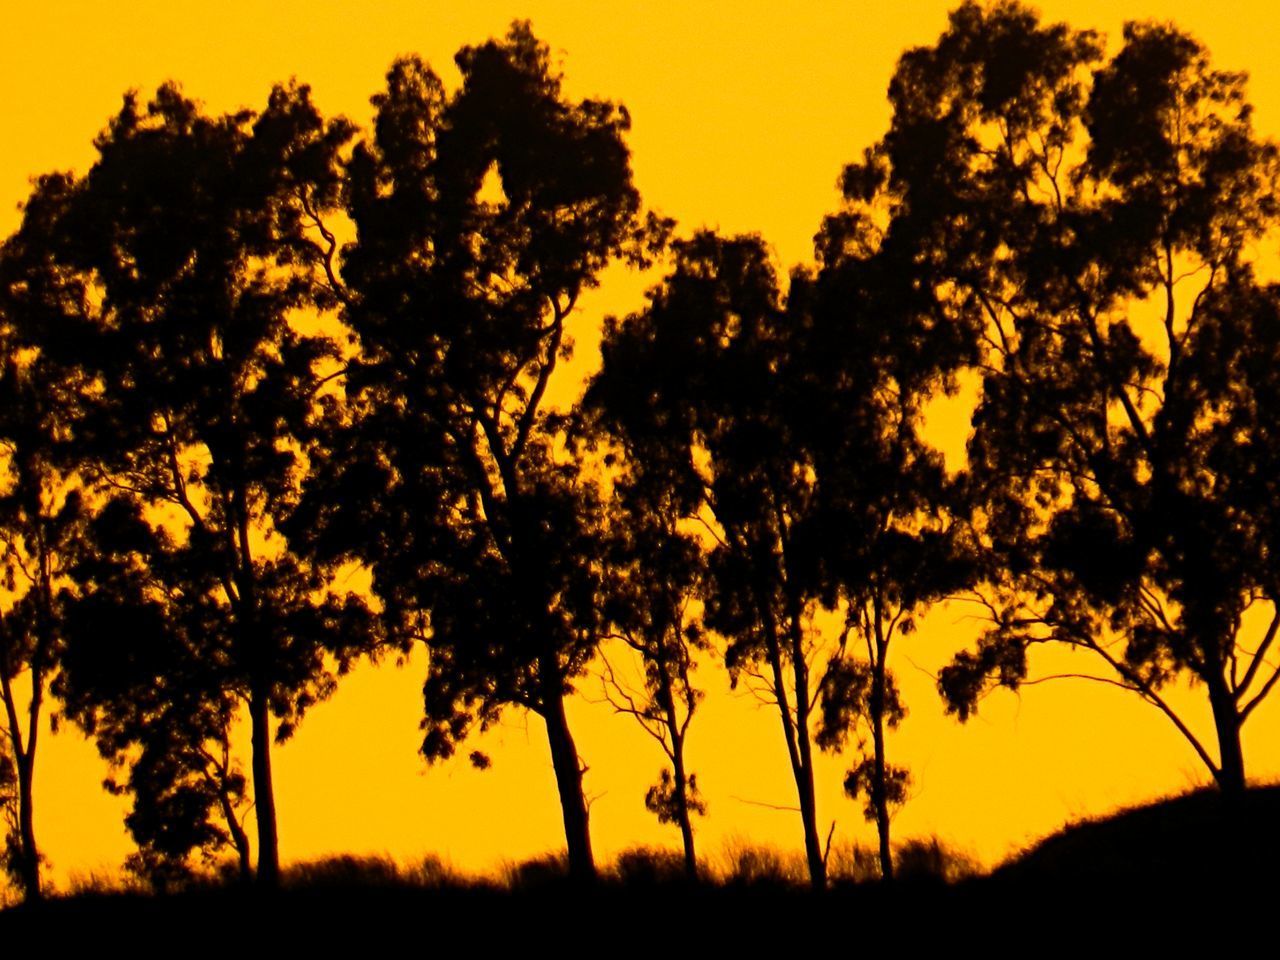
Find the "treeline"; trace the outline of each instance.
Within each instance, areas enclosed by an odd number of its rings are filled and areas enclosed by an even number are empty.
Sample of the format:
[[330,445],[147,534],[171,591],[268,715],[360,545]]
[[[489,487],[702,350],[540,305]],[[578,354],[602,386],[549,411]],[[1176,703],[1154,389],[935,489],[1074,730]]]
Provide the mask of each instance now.
[[[686,870],[697,876],[694,819],[704,808],[683,748],[702,694],[692,667],[713,654],[776,710],[794,779],[810,881],[824,886],[827,850],[815,816],[814,753],[854,749],[845,788],[878,826],[882,876],[892,877],[891,811],[906,798],[909,774],[891,761],[887,736],[904,714],[889,654],[936,603],[961,596],[986,613],[986,629],[940,673],[944,702],[964,719],[991,685],[1019,686],[1038,644],[1087,650],[1099,673],[1165,713],[1227,794],[1246,787],[1240,728],[1280,679],[1271,651],[1280,620],[1280,291],[1254,267],[1278,220],[1276,145],[1253,132],[1243,75],[1215,70],[1204,47],[1169,24],[1130,24],[1111,54],[1101,38],[1006,3],[960,5],[937,44],[905,52],[890,83],[891,128],[839,177],[844,201],[817,229],[815,266],[778,276],[761,237],[687,233],[643,206],[630,172],[627,110],[607,100],[572,101],[529,25],[459,53],[456,91],[416,57],[393,63],[368,132],[318,112],[304,84],[275,87],[263,111],[210,116],[170,85],[145,104],[131,93],[96,141],[97,160],[86,174],[39,177],[0,256],[0,435],[5,451],[0,526],[7,597],[0,620],[4,800],[10,828],[4,863],[29,898],[41,889],[32,795],[38,734],[51,697],[111,761],[115,788],[131,797],[132,868],[162,886],[186,875],[196,855],[235,851],[243,876],[273,886],[280,876],[270,753],[357,659],[427,647],[422,753],[440,760],[513,706],[545,721],[573,876],[595,877],[583,772],[564,704],[606,643],[624,642],[644,661],[643,690],[616,682],[611,698],[660,742],[667,761],[645,804],[682,833]],[[617,261],[663,272],[642,310],[604,324],[601,367],[570,411],[549,408],[547,385],[570,353],[576,301]],[[923,435],[928,404],[965,384],[977,391],[965,468],[951,471]],[[1188,679],[1208,698],[1216,741],[1202,742],[1163,691]],[[245,714],[252,737],[247,770],[233,750],[232,727]],[[352,568],[368,574],[368,590],[349,589]]]

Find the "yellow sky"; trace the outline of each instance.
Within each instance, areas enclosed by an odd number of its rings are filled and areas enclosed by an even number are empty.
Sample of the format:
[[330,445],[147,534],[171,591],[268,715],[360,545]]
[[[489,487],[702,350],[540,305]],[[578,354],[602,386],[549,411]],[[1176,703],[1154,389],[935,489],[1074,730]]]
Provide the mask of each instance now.
[[[883,132],[889,116],[883,92],[900,51],[937,38],[951,4],[944,2],[560,2],[298,2],[13,2],[0,32],[0,233],[14,228],[30,176],[53,169],[87,169],[92,141],[129,87],[148,92],[170,77],[214,111],[261,105],[271,84],[292,76],[311,84],[321,109],[363,122],[388,64],[398,53],[419,52],[451,83],[456,48],[504,32],[513,18],[527,18],[563,60],[569,94],[616,98],[632,112],[633,169],[646,202],[690,227],[762,232],[782,266],[810,259],[810,236],[835,202],[838,170]],[[975,629],[962,608],[932,615],[921,633],[899,644],[893,658],[911,715],[891,741],[892,759],[911,768],[917,784],[894,824],[899,837],[935,832],[991,861],[1065,821],[1205,781],[1199,762],[1165,719],[1124,693],[1097,685],[1058,683],[988,698],[981,717],[964,727],[944,717],[930,676]],[[274,754],[281,847],[286,862],[337,851],[384,852],[407,858],[434,851],[472,870],[540,852],[563,842],[554,782],[541,723],[514,712],[479,744],[494,756],[495,767],[481,774],[461,760],[428,769],[417,755],[422,663],[417,657],[405,667],[361,668],[304,721],[295,739]],[[707,853],[735,835],[798,848],[799,817],[768,807],[795,803],[776,715],[729,691],[721,673],[708,668],[701,677],[712,694],[691,729],[690,760],[711,808],[698,833]],[[1280,60],[1270,55],[1280,12],[1260,2],[1040,2],[1044,16],[1117,34],[1124,19],[1170,18],[1205,41],[1220,67],[1249,70],[1259,129],[1280,135]],[[131,847],[120,823],[124,804],[99,790],[104,770],[88,744],[66,731],[43,742],[38,759],[37,828],[55,880],[118,864]],[[677,844],[679,836],[643,810],[643,795],[663,760],[655,745],[606,707],[579,700],[570,716],[586,764],[594,841],[605,856],[633,842]],[[592,364],[591,340],[603,314],[632,310],[648,280],[614,270],[578,316],[579,373]],[[840,791],[844,761],[828,758],[820,768],[819,813],[823,832],[834,819],[837,839],[872,840],[872,829]],[[1245,729],[1246,754],[1255,777],[1280,777],[1280,705],[1260,708]],[[577,386],[572,369],[556,395],[571,398]],[[595,699],[599,682],[588,678],[580,688]],[[1198,711],[1196,729],[1208,733],[1207,710]]]

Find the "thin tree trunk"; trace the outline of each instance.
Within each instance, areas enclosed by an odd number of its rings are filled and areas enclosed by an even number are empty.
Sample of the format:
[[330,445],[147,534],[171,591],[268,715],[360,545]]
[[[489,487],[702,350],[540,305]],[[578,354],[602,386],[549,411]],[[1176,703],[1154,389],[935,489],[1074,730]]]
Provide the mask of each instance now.
[[672,755],[675,786],[677,797],[677,810],[683,845],[685,870],[687,878],[691,881],[698,880],[698,872],[694,841],[694,837],[688,801],[688,784],[684,761],[683,738],[679,735],[677,727],[672,726]]
[[0,683],[9,730],[10,748],[13,753],[18,780],[18,835],[19,876],[24,898],[28,902],[41,899],[40,883],[39,854],[34,831],[33,802],[33,784],[35,744],[38,733],[40,702],[38,691],[42,690],[42,678],[39,672],[33,670],[33,695],[29,710],[30,727],[27,741],[24,745],[19,719],[16,699],[10,682],[8,663],[0,664]]
[[583,772],[564,709],[564,695],[552,677],[558,676],[558,671],[547,672],[547,665],[543,663],[544,689],[542,716],[546,724],[549,744],[560,798],[568,854],[570,879],[588,884],[598,879],[591,845],[588,811],[583,790]]
[[[660,680],[659,699],[671,737],[670,757],[672,761],[677,804],[677,818],[682,837],[685,871],[688,881],[697,882],[698,875],[688,791],[689,787],[684,754],[684,739],[675,701],[674,681],[671,674],[671,663],[666,654],[665,644],[660,636],[658,655],[656,659]],[[692,708],[687,716],[691,716]]]
[[874,651],[871,702],[873,745],[873,775],[872,796],[876,817],[879,846],[879,855],[882,879],[887,883],[893,880],[893,865],[890,832],[888,789],[888,772],[884,723],[886,708],[886,681],[888,640],[886,636],[879,598],[875,598],[874,607],[875,646]]
[[805,847],[811,885],[815,889],[826,889],[826,863],[823,853],[822,840],[817,827],[812,747],[808,722],[809,700],[809,683],[808,670],[804,655],[800,614],[797,604],[790,617],[790,628],[792,648],[792,666],[795,684],[796,710],[796,734],[799,764],[795,771],[804,828]]
[[234,807],[224,781],[218,783],[220,805],[234,846],[237,852],[240,880],[242,884],[248,885],[253,878],[250,844],[247,835],[236,816]]
[[798,738],[801,762],[794,770],[798,791],[804,830],[805,850],[811,885],[815,889],[826,889],[826,865],[823,855],[821,838],[818,831],[816,817],[816,803],[811,749],[807,728],[798,725]]
[[877,663],[875,672],[872,702],[872,717],[874,760],[873,804],[875,809],[879,844],[879,855],[882,878],[886,881],[893,880],[893,864],[891,847],[887,781],[886,746],[884,728],[884,682],[883,663]]
[[28,902],[39,900],[41,896],[40,873],[40,859],[34,830],[33,799],[34,754],[29,743],[27,751],[18,759],[19,799],[20,868],[24,899]]
[[252,766],[254,786],[254,805],[258,831],[259,855],[257,877],[258,884],[268,890],[279,887],[279,863],[278,840],[270,755],[271,737],[267,697],[256,692],[250,700],[251,728]]
[[[765,621],[769,630],[768,657],[773,678],[773,688],[782,724],[800,807],[807,863],[811,885],[816,889],[824,889],[826,884],[825,866],[816,825],[816,804],[807,725],[792,717],[786,692],[781,655],[771,621]],[[801,693],[797,690],[797,703]],[[796,710],[801,715],[807,711]]]

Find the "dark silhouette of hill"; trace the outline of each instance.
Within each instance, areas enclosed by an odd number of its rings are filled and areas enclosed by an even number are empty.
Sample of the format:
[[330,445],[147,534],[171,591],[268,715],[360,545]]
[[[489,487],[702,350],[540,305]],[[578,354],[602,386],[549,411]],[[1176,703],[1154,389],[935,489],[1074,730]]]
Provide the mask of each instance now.
[[997,868],[985,882],[992,884],[1034,888],[1066,886],[1125,887],[1150,891],[1179,889],[1224,892],[1255,877],[1274,873],[1280,858],[1280,784],[1253,788],[1235,800],[1208,788],[1069,825]]

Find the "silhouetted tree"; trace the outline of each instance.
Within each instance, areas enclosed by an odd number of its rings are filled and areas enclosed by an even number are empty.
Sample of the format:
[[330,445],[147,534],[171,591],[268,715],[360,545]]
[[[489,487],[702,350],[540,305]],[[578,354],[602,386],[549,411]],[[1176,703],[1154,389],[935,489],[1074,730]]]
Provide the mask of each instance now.
[[[51,176],[39,181],[23,227],[31,244],[23,282],[41,295],[23,321],[41,352],[92,381],[77,454],[103,487],[131,500],[153,535],[141,536],[133,523],[105,524],[96,532],[100,552],[156,579],[138,587],[138,576],[87,579],[99,607],[125,609],[152,591],[169,590],[167,602],[184,608],[186,657],[210,666],[220,686],[186,685],[187,676],[155,677],[168,702],[159,711],[186,710],[198,728],[189,742],[225,741],[228,695],[247,706],[250,722],[254,808],[258,830],[258,878],[267,886],[277,883],[279,858],[270,759],[271,713],[280,718],[276,740],[287,738],[304,710],[333,689],[334,669],[374,640],[373,622],[363,600],[331,590],[325,567],[304,564],[282,544],[274,528],[291,510],[308,462],[297,454],[309,434],[336,406],[322,386],[341,360],[337,345],[300,316],[334,305],[324,274],[330,247],[313,236],[319,213],[336,204],[340,189],[338,151],[352,134],[344,120],[324,122],[310,101],[306,86],[275,88],[264,112],[208,117],[173,86],[163,86],[145,107],[131,93],[96,143],[99,157],[85,177]],[[109,650],[75,655],[83,663],[165,657],[128,629],[97,632],[90,617],[69,646],[103,644]],[[124,703],[102,673],[90,673],[70,681],[89,702],[98,679],[105,683],[99,711]],[[158,713],[127,704],[115,723],[155,723]],[[153,730],[128,733],[146,757]],[[126,584],[133,592],[112,598],[105,593]],[[54,211],[37,222],[31,210]],[[215,720],[193,719],[202,710]]]
[[[61,474],[50,464],[42,430],[48,423],[39,423],[38,400],[21,381],[27,378],[9,357],[0,384],[0,443],[7,453],[5,491],[0,497],[0,541],[3,545],[3,586],[11,598],[0,616],[0,688],[4,709],[4,742],[0,760],[5,779],[14,791],[3,799],[7,831],[3,861],[6,870],[21,887],[27,901],[40,897],[40,855],[35,837],[33,789],[36,752],[48,684],[55,668],[61,640],[57,621],[62,591],[59,577],[66,539],[83,517],[81,500],[76,490],[60,489]],[[17,686],[25,672],[28,687],[25,704]]]
[[219,597],[217,575],[172,536],[146,522],[137,501],[119,496],[106,503],[86,530],[80,560],[70,572],[80,590],[66,606],[68,643],[56,689],[68,713],[93,739],[112,767],[107,790],[133,798],[125,823],[139,848],[126,865],[161,890],[191,876],[191,856],[196,850],[212,861],[230,844],[235,851],[242,881],[253,877],[250,844],[243,827],[247,784],[232,756],[232,727],[241,705],[233,659],[234,632]]
[[[190,857],[198,851],[205,867],[218,863],[227,847],[233,851],[239,883],[250,884],[254,876],[250,842],[243,823],[249,810],[246,780],[232,756],[230,725],[205,702],[191,705],[197,712],[194,723],[192,714],[155,716],[152,735],[129,766],[127,780],[108,780],[108,789],[115,793],[129,792],[134,801],[125,823],[139,850],[126,859],[126,869],[150,883],[158,893],[174,889],[198,875]],[[187,706],[179,701],[176,708]]]
[[41,857],[35,836],[33,788],[37,747],[49,688],[58,667],[62,646],[64,609],[68,596],[67,566],[75,560],[79,538],[90,511],[68,458],[68,423],[73,417],[74,391],[59,372],[25,342],[12,318],[23,310],[29,291],[15,275],[12,264],[21,258],[20,240],[12,239],[0,253],[0,468],[0,574],[7,601],[0,613],[0,692],[4,714],[0,726],[0,780],[7,831],[2,863],[28,900],[39,898]]
[[450,756],[476,722],[483,728],[511,704],[528,709],[545,720],[563,814],[571,871],[578,879],[595,876],[579,756],[564,711],[572,680],[583,673],[601,636],[596,493],[555,441],[559,428],[543,410],[548,383],[572,344],[566,328],[581,292],[593,285],[604,266],[634,244],[639,204],[623,136],[630,123],[625,109],[602,100],[567,101],[545,45],[521,22],[504,39],[462,49],[456,58],[463,84],[449,95],[436,75],[417,58],[396,62],[379,96],[373,137],[357,146],[349,165],[348,210],[357,238],[341,252],[346,318],[359,338],[360,354],[345,380],[351,429],[334,433],[312,456],[327,474],[292,530],[321,556],[360,558],[372,571],[373,587],[397,636],[428,643],[423,752],[430,760]]
[[672,497],[701,522],[715,544],[708,555],[707,626],[727,639],[726,662],[735,683],[745,679],[755,693],[778,710],[799,800],[809,872],[814,886],[825,885],[825,859],[817,824],[813,760],[814,733],[826,658],[838,656],[839,630],[824,630],[822,600],[830,594],[818,581],[811,524],[818,514],[813,465],[801,437],[804,413],[793,368],[804,324],[788,313],[762,241],[754,237],[724,238],[702,233],[674,245],[674,267],[644,311],[606,325],[602,370],[589,388],[587,402],[600,410],[607,429],[619,436],[644,468],[662,473]]
[[[856,731],[862,757],[844,780],[850,797],[865,797],[867,817],[877,824],[882,877],[893,877],[890,810],[905,801],[910,774],[888,763],[886,734],[906,716],[888,661],[894,637],[909,635],[932,605],[974,584],[979,570],[962,522],[963,506],[956,480],[948,477],[942,454],[923,439],[928,403],[958,387],[957,374],[977,359],[973,340],[961,325],[940,323],[945,309],[932,287],[921,282],[922,266],[911,249],[887,240],[874,211],[854,203],[826,220],[816,239],[819,269],[812,278],[793,278],[790,310],[805,325],[791,369],[802,408],[794,427],[811,463],[816,487],[814,521],[806,526],[806,553],[817,567],[808,577],[829,592],[826,603],[843,611],[846,632],[839,654],[826,673],[820,745],[839,751]],[[845,190],[855,192],[865,171],[855,166],[844,174]]]
[[[671,765],[647,791],[644,805],[663,823],[676,824],[681,831],[686,877],[696,881],[698,873],[692,818],[706,813],[694,773],[689,772],[685,752],[688,731],[702,694],[691,681],[695,652],[710,648],[701,620],[705,556],[698,539],[682,527],[696,504],[682,503],[662,474],[649,475],[634,453],[622,462],[624,471],[615,476],[611,491],[614,508],[607,513],[606,548],[603,555],[605,610],[610,636],[637,654],[644,677],[642,689],[633,688],[604,653],[603,694],[616,711],[632,716],[661,746]],[[605,466],[616,469],[619,463],[612,452],[605,455]]]
[[[969,715],[988,677],[1012,687],[1026,678],[1028,649],[1049,641],[1087,650],[1113,671],[1102,679],[1127,687],[1166,713],[1226,791],[1239,791],[1246,782],[1239,729],[1280,677],[1266,659],[1280,623],[1277,586],[1269,567],[1276,540],[1274,477],[1277,290],[1258,281],[1251,266],[1256,241],[1276,225],[1276,147],[1253,133],[1241,75],[1214,70],[1203,47],[1170,25],[1128,24],[1120,51],[1106,61],[1097,35],[1047,24],[1022,5],[966,3],[937,44],[904,54],[889,90],[894,113],[890,132],[844,177],[850,213],[876,225],[881,245],[918,264],[917,284],[937,300],[935,331],[961,331],[978,348],[981,391],[970,448],[976,531],[988,548],[993,584],[983,595],[994,624],[972,652],[962,653],[941,676],[941,687],[961,717]],[[1217,734],[1216,757],[1161,692],[1177,677],[1204,684]],[[1251,608],[1265,615],[1257,637],[1249,640]]]

